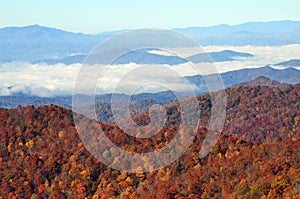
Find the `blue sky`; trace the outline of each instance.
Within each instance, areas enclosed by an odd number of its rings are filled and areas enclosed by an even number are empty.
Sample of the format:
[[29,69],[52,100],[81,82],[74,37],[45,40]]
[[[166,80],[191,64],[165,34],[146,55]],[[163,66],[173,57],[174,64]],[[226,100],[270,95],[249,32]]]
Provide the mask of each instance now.
[[36,24],[53,27],[76,32],[95,33],[105,31],[124,29],[147,28],[169,28],[199,26],[207,26],[221,24],[238,24],[250,21],[300,20],[300,0],[253,0],[249,1],[233,0],[132,0],[106,0],[108,1],[94,0],[87,1],[79,0],[50,0],[7,0],[1,2],[0,11],[0,27],[13,26],[23,26],[32,24]]

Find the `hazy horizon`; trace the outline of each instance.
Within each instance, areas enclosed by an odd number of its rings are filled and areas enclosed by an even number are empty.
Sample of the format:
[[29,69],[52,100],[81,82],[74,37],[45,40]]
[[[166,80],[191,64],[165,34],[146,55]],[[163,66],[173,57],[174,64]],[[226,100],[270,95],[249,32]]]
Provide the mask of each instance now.
[[291,0],[285,1],[275,1],[270,0],[262,1],[256,0],[249,2],[242,2],[234,0],[224,1],[218,1],[214,0],[205,2],[193,0],[183,2],[179,0],[142,2],[137,0],[132,0],[124,2],[116,0],[103,2],[99,1],[80,2],[60,1],[56,0],[52,1],[43,1],[41,2],[32,0],[26,1],[22,1],[12,0],[3,2],[0,8],[0,27],[15,26],[25,26],[33,24],[39,24],[43,26],[52,27],[74,32],[83,32],[93,34],[100,32],[127,29],[156,28],[162,28],[166,29],[188,27],[205,27],[214,25],[225,24],[233,25],[240,24],[251,21],[274,21],[289,20],[300,21],[299,10],[300,6],[300,2]]
[[[20,28],[37,26],[42,27],[54,29],[61,30],[66,32],[79,33],[90,35],[95,35],[103,33],[118,32],[134,30],[134,28],[113,29],[109,30],[104,30],[92,33],[82,31],[78,30],[76,31],[68,30],[63,28],[52,26],[48,26],[43,24],[31,23],[33,24],[17,25],[12,25],[4,26],[0,26],[0,29],[9,28]],[[299,20],[281,19],[283,20],[265,21],[246,21],[242,23],[231,24],[227,23],[213,24],[209,25],[187,26],[177,27],[163,28],[159,28],[151,27],[148,29],[158,29],[175,30],[180,29],[199,28],[208,28],[222,26],[224,25],[232,27],[246,24],[253,23],[264,23],[283,22],[300,22],[300,18]],[[147,29],[149,28],[136,28],[139,29]]]

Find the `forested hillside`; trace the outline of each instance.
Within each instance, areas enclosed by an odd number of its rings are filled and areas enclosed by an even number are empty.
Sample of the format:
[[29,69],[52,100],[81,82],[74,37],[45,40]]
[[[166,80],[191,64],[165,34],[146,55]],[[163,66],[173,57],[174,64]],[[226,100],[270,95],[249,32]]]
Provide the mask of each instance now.
[[[0,198],[129,198],[296,198],[300,197],[300,85],[286,85],[279,87],[255,86],[243,86],[227,89],[227,115],[223,131],[220,136],[217,143],[206,157],[200,159],[198,153],[203,145],[203,141],[209,130],[208,125],[211,107],[210,96],[204,95],[198,96],[199,105],[200,125],[193,143],[181,157],[169,166],[149,173],[130,173],[117,171],[104,165],[96,159],[87,151],[79,138],[72,116],[72,111],[54,105],[38,107],[29,106],[12,109],[0,109]],[[168,119],[163,129],[153,137],[144,139],[140,138],[134,138],[124,133],[116,125],[91,122],[90,124],[103,129],[107,137],[120,147],[129,151],[144,152],[156,150],[166,145],[174,136],[177,131],[180,120],[180,112],[177,107],[177,102],[166,103]],[[139,124],[143,125],[149,122],[148,112],[133,112],[132,117]],[[113,151],[109,149],[102,154],[104,158],[110,159]],[[145,159],[145,167],[149,164]]]

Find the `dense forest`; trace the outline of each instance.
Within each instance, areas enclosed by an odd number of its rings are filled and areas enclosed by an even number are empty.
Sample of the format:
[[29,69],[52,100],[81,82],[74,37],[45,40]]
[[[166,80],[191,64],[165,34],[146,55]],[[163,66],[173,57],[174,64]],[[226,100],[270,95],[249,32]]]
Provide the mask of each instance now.
[[[206,135],[210,131],[208,125],[211,108],[210,94],[198,96],[200,125],[192,144],[180,158],[168,166],[155,171],[143,173],[143,166],[140,173],[132,173],[117,171],[106,166],[91,155],[85,148],[78,135],[73,119],[73,111],[54,105],[36,107],[31,106],[0,110],[0,198],[131,198],[242,198],[300,198],[300,85],[284,85],[279,87],[257,86],[242,86],[226,89],[227,97],[227,114],[223,130],[217,142],[208,155],[203,158],[199,158],[199,153]],[[180,121],[180,111],[178,107],[178,101],[164,103],[168,114],[168,118],[163,128],[154,136],[150,138],[135,138],[126,134],[113,123],[104,123],[93,121],[88,124],[103,129],[108,138],[120,147],[128,151],[145,152],[156,150],[166,145],[176,135]],[[153,102],[143,101],[136,110],[132,109],[132,118],[137,124],[144,125],[149,123],[149,115],[145,106]],[[98,117],[110,121],[109,104],[98,106]],[[107,149],[102,156],[112,162],[119,161],[111,158],[114,151]],[[145,160],[145,167],[150,163]]]

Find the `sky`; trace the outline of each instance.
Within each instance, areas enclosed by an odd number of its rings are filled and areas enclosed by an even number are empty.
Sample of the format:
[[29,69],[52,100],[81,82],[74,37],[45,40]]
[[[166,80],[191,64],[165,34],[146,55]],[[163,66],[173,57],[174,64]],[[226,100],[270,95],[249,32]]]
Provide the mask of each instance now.
[[253,0],[249,1],[233,0],[153,0],[108,0],[104,1],[100,0],[77,0],[79,1],[69,0],[42,0],[7,0],[1,2],[0,11],[0,28],[10,26],[23,26],[37,24],[44,26],[53,27],[69,31],[88,33],[97,33],[107,31],[126,29],[151,28],[162,28],[166,29],[173,28],[178,28],[224,24],[234,25],[252,21],[268,21],[291,20],[300,21],[300,0]]

